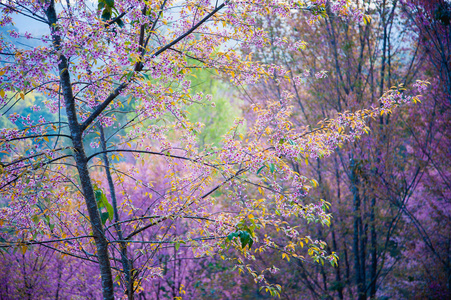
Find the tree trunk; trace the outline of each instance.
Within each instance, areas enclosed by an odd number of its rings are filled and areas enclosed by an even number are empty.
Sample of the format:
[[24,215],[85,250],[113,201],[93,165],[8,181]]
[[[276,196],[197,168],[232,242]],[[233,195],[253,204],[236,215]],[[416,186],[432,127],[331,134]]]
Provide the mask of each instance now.
[[[103,159],[105,167],[105,171],[109,187],[112,204],[114,215],[113,222],[117,224],[114,225],[118,239],[122,241],[124,240],[123,236],[122,227],[120,221],[117,205],[117,199],[113,180],[110,169],[109,159],[107,153],[107,148],[105,136],[104,131],[101,125],[99,125],[100,137],[102,151],[104,151],[103,155]],[[124,241],[119,244],[120,248],[121,261],[126,283],[126,293],[129,300],[134,299],[134,288],[133,277],[131,274],[131,269],[132,269],[130,260],[128,258],[127,249],[127,245]]]
[[[114,290],[110,262],[108,252],[108,242],[105,236],[95,197],[94,191],[88,169],[88,164],[86,155],[83,144],[82,129],[77,119],[75,104],[68,67],[67,59],[64,55],[60,55],[58,67],[60,76],[60,82],[65,103],[70,133],[72,138],[74,157],[77,169],[79,174],[81,187],[85,200],[97,250],[97,256],[100,269],[102,286],[103,299],[114,300]],[[52,34],[52,39],[56,52],[60,54],[61,46],[61,38],[58,33],[57,25],[57,18],[54,0],[51,0],[46,11],[46,14]]]
[[370,281],[370,297],[371,299],[375,299],[376,291],[376,285],[377,265],[377,235],[375,227],[375,210],[376,200],[374,196],[373,197],[371,201],[370,221],[371,247],[371,263],[370,276],[371,274]]
[[351,172],[351,181],[353,198],[354,214],[353,218],[354,218],[353,248],[354,262],[355,274],[356,286],[357,284],[358,299],[362,300],[366,299],[365,290],[364,284],[362,276],[362,271],[360,259],[359,242],[359,232],[361,222],[360,209],[360,197],[358,187],[358,178],[356,172],[355,160],[351,158],[350,166]]
[[[340,263],[339,261],[335,269],[336,273],[337,290],[338,298],[340,299],[344,299],[343,292],[343,285],[341,276]],[[332,235],[332,239],[334,252],[338,253],[338,249],[336,240],[335,229],[333,223],[331,225]]]

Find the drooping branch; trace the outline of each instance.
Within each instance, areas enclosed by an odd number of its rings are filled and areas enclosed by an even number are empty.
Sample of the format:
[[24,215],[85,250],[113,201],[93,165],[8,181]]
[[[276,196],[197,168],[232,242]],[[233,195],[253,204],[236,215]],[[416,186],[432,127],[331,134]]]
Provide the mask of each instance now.
[[62,134],[46,134],[42,135],[35,135],[19,137],[8,139],[2,140],[4,139],[0,139],[0,141],[5,142],[9,142],[17,140],[30,139],[37,138],[54,137],[65,137],[71,139],[72,139],[72,137],[68,135]]
[[0,5],[1,5],[17,13],[35,20],[39,22],[41,22],[45,24],[50,24],[44,18],[32,12],[30,12],[31,15],[28,14],[23,12],[23,11],[15,9],[15,8],[8,5],[4,3],[0,3]]
[[[123,243],[121,242],[132,243],[151,244],[173,244],[177,242],[177,241],[168,240],[160,241],[147,241],[129,240],[117,240],[113,241],[109,241],[112,243]],[[213,236],[214,237],[196,238],[190,239],[187,241],[196,241],[211,240],[224,239],[228,236],[221,236],[217,237]]]
[[123,149],[122,149],[110,149],[112,150],[107,150],[98,152],[88,157],[88,161],[92,159],[94,157],[101,154],[115,152],[121,152],[138,153],[154,155],[162,156],[170,158],[173,158],[185,160],[195,163],[201,163],[204,165],[215,168],[215,166],[207,163],[201,162],[197,160],[181,156],[163,153],[161,152],[148,151],[144,150]]
[[[129,223],[133,222],[146,220],[149,219],[153,219],[162,218],[162,216],[160,215],[157,215],[153,216],[149,216],[141,217],[125,220],[118,222],[113,223],[106,227],[106,229],[114,226],[117,224]],[[213,222],[217,222],[216,220],[205,217],[193,216],[187,216],[183,215],[181,216],[177,216],[177,218],[187,219],[200,220]]]
[[18,244],[21,245],[21,244],[30,245],[40,245],[50,243],[63,242],[81,239],[88,238],[93,238],[93,236],[87,235],[86,236],[82,236],[67,238],[56,239],[52,240],[40,241],[30,240],[32,241],[10,241],[2,242],[0,243],[0,247],[11,247]]

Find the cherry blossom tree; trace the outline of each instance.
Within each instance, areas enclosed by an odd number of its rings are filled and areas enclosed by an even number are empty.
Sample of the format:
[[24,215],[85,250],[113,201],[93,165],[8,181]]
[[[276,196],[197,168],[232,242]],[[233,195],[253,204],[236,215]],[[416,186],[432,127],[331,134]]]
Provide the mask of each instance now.
[[[264,102],[268,99],[278,99],[285,88],[294,94],[296,106],[290,120],[295,124],[315,126],[317,122],[325,118],[333,118],[338,111],[353,110],[378,104],[377,98],[383,94],[384,88],[402,82],[427,94],[422,104],[387,117],[382,116],[369,123],[370,133],[357,142],[344,145],[331,157],[321,157],[307,165],[292,161],[292,168],[310,178],[315,178],[320,187],[309,195],[330,202],[334,218],[330,228],[317,227],[315,235],[326,241],[331,250],[337,252],[340,258],[337,268],[324,268],[306,263],[286,264],[272,280],[287,288],[284,294],[286,298],[320,299],[326,297],[366,299],[381,296],[410,298],[415,292],[398,294],[408,283],[394,283],[395,274],[405,275],[409,258],[401,249],[422,238],[411,233],[421,224],[408,208],[411,204],[418,213],[429,203],[441,202],[434,214],[448,214],[443,195],[431,193],[420,201],[418,197],[432,165],[426,154],[413,153],[421,148],[427,153],[435,153],[446,139],[436,125],[447,120],[445,107],[437,104],[447,98],[440,92],[433,96],[414,81],[416,75],[435,82],[431,67],[441,64],[429,64],[425,59],[424,48],[420,47],[417,33],[404,11],[407,5],[398,1],[361,1],[370,19],[364,24],[335,16],[329,12],[329,18],[310,26],[304,14],[294,17],[286,27],[275,17],[264,20],[270,25],[271,47],[254,51],[253,56],[266,63],[283,64],[292,72],[291,82],[281,76],[255,85],[252,90],[243,92],[243,97],[251,98],[253,102]],[[293,223],[302,233],[312,229],[311,225],[300,225],[298,220],[286,218],[286,222]],[[431,230],[426,238],[433,237],[437,244],[447,244],[447,239]],[[436,177],[437,190],[447,189],[447,185]],[[446,269],[446,264],[437,261],[430,266],[437,269]],[[280,36],[291,36],[290,42],[280,40]],[[415,274],[416,282],[423,282],[424,277]],[[266,257],[258,257],[258,262],[270,260]],[[442,248],[441,259],[447,257]],[[442,89],[434,84],[434,91]],[[421,115],[422,124],[417,114],[424,111]],[[446,165],[440,173],[446,174]],[[427,256],[435,255],[433,250]],[[425,209],[424,215],[430,215]],[[408,227],[409,234],[404,235]]]

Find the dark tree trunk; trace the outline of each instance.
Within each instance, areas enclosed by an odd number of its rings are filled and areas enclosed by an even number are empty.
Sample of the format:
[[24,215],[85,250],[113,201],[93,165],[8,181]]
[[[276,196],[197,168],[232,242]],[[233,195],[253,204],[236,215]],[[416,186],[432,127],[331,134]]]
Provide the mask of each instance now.
[[376,294],[377,270],[377,235],[375,225],[375,213],[376,199],[374,196],[371,201],[370,221],[371,247],[371,263],[370,276],[371,274],[370,281],[370,297],[371,299],[375,299]]
[[367,299],[366,298],[365,288],[362,275],[362,268],[360,258],[360,247],[363,245],[360,245],[360,236],[359,234],[361,226],[360,200],[360,196],[358,188],[358,178],[356,172],[355,160],[351,158],[350,166],[351,172],[351,186],[353,197],[354,228],[353,239],[353,247],[354,263],[356,286],[357,284],[358,299],[361,300]]
[[[114,213],[114,218],[115,228],[118,239],[122,241],[124,240],[121,226],[120,221],[117,205],[117,199],[113,179],[111,174],[110,167],[109,159],[107,153],[107,149],[104,131],[101,125],[98,126],[100,133],[100,140],[103,153],[103,160],[111,197],[112,201],[112,205]],[[134,299],[134,290],[133,277],[131,274],[131,269],[132,269],[130,260],[128,258],[127,249],[127,245],[124,241],[119,244],[120,248],[121,261],[126,283],[126,293],[129,300]]]
[[[108,253],[108,242],[104,234],[104,231],[96,201],[93,187],[88,169],[88,162],[84,148],[82,135],[83,131],[77,119],[75,104],[68,67],[67,59],[64,55],[60,55],[58,67],[60,76],[60,82],[65,103],[67,116],[73,145],[73,154],[80,179],[80,183],[87,207],[97,251],[97,257],[100,269],[102,286],[103,299],[114,300],[114,291],[110,261]],[[57,17],[55,9],[55,2],[51,0],[46,11],[46,13],[50,26],[54,48],[58,54],[61,49],[61,38],[58,33],[57,26]]]

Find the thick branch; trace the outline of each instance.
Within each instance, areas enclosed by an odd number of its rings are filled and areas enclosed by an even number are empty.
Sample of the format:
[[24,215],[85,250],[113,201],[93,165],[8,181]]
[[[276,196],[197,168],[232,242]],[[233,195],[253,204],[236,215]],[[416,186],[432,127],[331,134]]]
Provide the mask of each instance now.
[[120,93],[123,90],[127,87],[128,83],[123,83],[111,93],[104,102],[99,105],[95,110],[80,126],[81,131],[83,131],[100,115],[103,111]]

